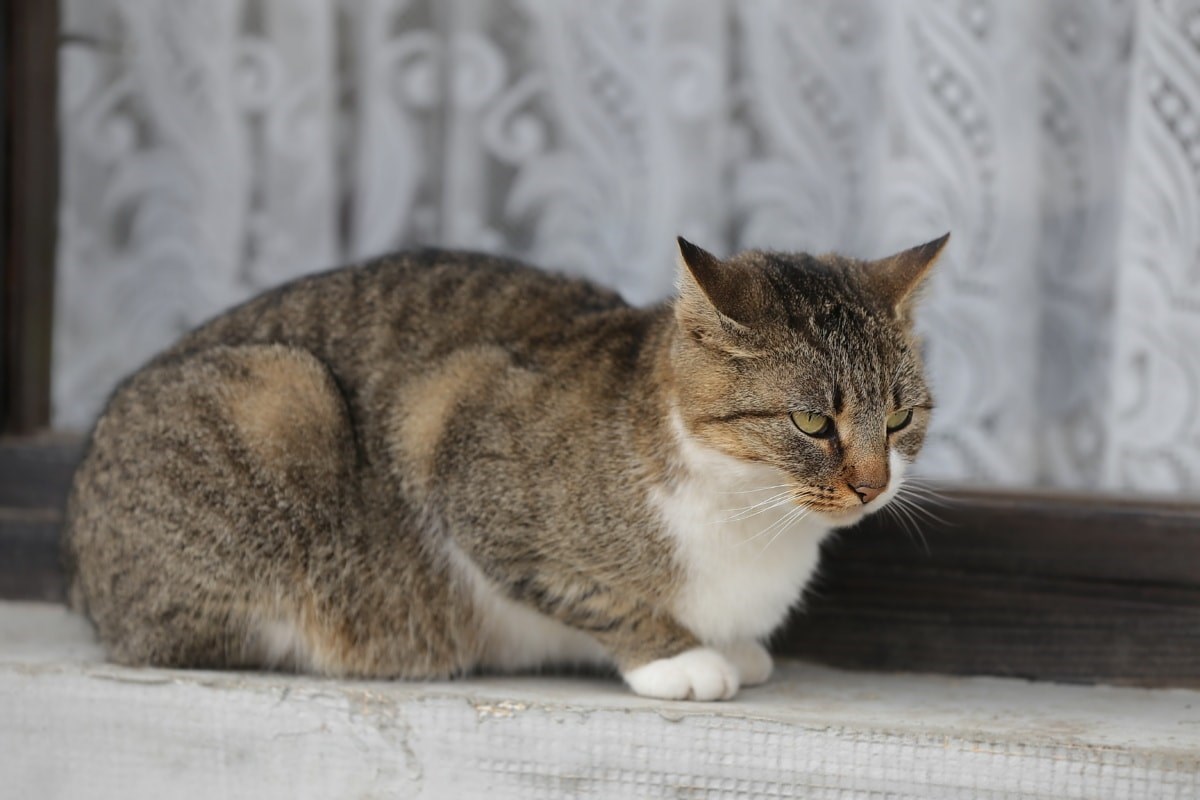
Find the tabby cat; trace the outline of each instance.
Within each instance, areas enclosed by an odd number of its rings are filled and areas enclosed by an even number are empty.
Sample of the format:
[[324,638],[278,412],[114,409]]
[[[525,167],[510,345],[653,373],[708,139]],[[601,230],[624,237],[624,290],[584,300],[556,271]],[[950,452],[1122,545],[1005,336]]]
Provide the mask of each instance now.
[[65,544],[74,606],[87,612],[114,660],[123,664],[215,668],[277,668],[348,677],[426,679],[571,662],[613,665],[637,694],[662,698],[720,700],[768,678],[773,662],[762,644],[799,600],[826,534],[886,505],[921,446],[932,404],[912,326],[913,293],[948,240],[944,237],[879,261],[754,251],[723,260],[680,238],[679,297],[655,308],[633,309],[610,291],[498,258],[443,250],[404,254],[297,280],[237,307],[186,336],[119,386],[94,428],[70,496]]

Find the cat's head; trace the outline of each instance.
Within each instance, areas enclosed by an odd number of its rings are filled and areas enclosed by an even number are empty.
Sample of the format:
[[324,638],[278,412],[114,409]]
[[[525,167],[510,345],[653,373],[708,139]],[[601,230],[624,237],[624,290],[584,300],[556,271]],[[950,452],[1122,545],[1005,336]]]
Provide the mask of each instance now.
[[677,411],[689,438],[744,463],[766,464],[782,473],[794,499],[838,524],[848,524],[884,505],[897,492],[904,467],[911,463],[922,446],[933,405],[911,319],[915,294],[948,240],[949,235],[878,261],[860,261],[842,257],[751,251],[723,260],[680,238],[680,294],[674,309],[679,331],[672,354]]

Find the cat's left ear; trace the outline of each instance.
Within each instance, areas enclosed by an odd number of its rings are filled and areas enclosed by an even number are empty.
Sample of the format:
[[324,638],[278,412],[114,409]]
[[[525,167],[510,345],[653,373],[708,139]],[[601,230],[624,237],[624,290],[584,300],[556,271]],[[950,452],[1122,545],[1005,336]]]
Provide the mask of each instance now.
[[908,316],[915,293],[922,284],[947,244],[951,234],[947,233],[939,238],[888,257],[871,262],[867,266],[868,281],[871,287],[882,300],[895,310],[897,316],[903,318]]
[[753,357],[756,353],[752,330],[763,319],[767,309],[759,276],[737,264],[723,260],[680,237],[678,243],[680,252],[679,295],[675,303],[675,315],[678,323],[691,338],[708,347],[722,351],[734,357]]

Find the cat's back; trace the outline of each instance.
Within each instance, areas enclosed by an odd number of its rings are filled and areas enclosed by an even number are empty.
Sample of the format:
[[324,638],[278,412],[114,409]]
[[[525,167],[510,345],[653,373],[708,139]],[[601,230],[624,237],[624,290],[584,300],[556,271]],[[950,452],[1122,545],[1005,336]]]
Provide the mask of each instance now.
[[555,337],[572,328],[584,316],[627,308],[617,294],[585,281],[552,273],[509,259],[470,252],[432,249],[389,255],[361,264],[300,278],[263,294],[223,314],[183,338],[164,355],[182,354],[217,345],[276,343],[302,347],[329,364],[387,357],[418,358],[477,343],[504,344]]

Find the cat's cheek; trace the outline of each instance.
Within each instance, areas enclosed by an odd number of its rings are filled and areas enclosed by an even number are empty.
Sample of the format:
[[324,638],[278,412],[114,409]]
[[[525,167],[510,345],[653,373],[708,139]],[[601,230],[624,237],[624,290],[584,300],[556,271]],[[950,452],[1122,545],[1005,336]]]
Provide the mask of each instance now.
[[671,700],[690,700],[709,701],[730,699],[738,692],[739,678],[737,669],[721,652],[700,646],[669,658],[659,659],[625,672],[622,676],[634,692],[642,696]]
[[912,463],[920,452],[926,439],[927,429],[927,421],[919,424],[914,424],[907,428],[897,440],[894,448],[904,457],[907,462]]
[[900,491],[903,486],[905,476],[912,461],[899,451],[893,448],[888,455],[890,476],[889,483],[885,491],[867,507],[867,513],[874,513],[888,504]]

